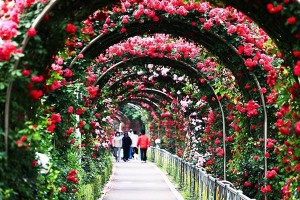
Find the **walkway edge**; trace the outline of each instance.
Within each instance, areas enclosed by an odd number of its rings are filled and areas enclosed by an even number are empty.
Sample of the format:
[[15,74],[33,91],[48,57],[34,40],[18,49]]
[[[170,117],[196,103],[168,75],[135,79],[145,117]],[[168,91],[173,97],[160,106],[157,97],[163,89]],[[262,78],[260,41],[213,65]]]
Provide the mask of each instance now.
[[109,192],[111,189],[111,183],[114,178],[115,172],[115,165],[113,164],[112,172],[108,181],[103,188],[103,191],[101,197],[96,200],[103,200],[103,199],[107,192]]
[[184,198],[182,196],[177,190],[166,175],[166,174],[162,172],[162,171],[159,167],[158,168],[156,164],[151,162],[152,163],[148,163],[150,164],[154,166],[154,167],[160,174],[163,178],[165,182],[166,182],[172,193],[176,196],[177,200],[184,200]]

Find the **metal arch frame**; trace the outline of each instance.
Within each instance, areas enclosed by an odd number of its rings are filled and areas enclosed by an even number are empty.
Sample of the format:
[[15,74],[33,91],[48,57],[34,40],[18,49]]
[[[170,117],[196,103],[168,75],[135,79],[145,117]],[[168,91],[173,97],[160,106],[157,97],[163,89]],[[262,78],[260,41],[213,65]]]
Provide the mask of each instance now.
[[122,112],[118,110],[117,114],[123,119],[124,119],[125,117],[126,121],[130,121],[128,117]]
[[[244,59],[240,60],[240,56],[238,55],[236,50],[233,46],[229,44],[221,37],[215,33],[210,31],[205,31],[201,32],[200,30],[185,23],[174,21],[173,23],[165,22],[160,22],[159,24],[152,22],[146,22],[142,24],[133,24],[129,27],[125,27],[128,29],[126,36],[120,34],[116,31],[106,34],[99,36],[98,40],[94,39],[92,44],[88,44],[84,49],[85,53],[86,51],[90,54],[92,52],[96,52],[98,54],[111,45],[119,42],[124,39],[137,35],[148,34],[159,32],[172,34],[178,36],[188,39],[186,36],[186,29],[193,33],[197,36],[192,41],[196,43],[200,44],[209,51],[213,52],[225,64],[226,68],[229,68],[233,73],[241,72],[247,76],[246,79],[252,80],[249,75],[249,71],[244,67]],[[224,48],[216,50],[214,44],[223,44]],[[244,82],[245,78],[236,77],[237,81],[244,86],[242,83]],[[242,66],[241,70],[237,71],[235,67],[230,66]],[[232,56],[229,58],[227,55],[229,50]],[[73,61],[77,59],[76,56],[71,63],[75,63]],[[233,55],[236,59],[232,59]],[[243,87],[241,87],[241,91],[243,91]],[[233,61],[238,61],[234,64]],[[132,27],[133,32],[130,31]],[[176,22],[176,25],[172,24]],[[138,28],[134,27],[138,25]],[[103,39],[100,42],[99,39]],[[93,55],[94,58],[97,55]]]
[[[126,81],[126,79],[124,79],[128,77],[124,77],[123,79],[120,79],[113,84],[108,87],[112,90],[113,90],[117,89],[115,88],[121,85],[120,84],[124,81]],[[172,77],[170,77],[169,75],[165,77],[161,77],[161,76],[156,78],[156,80],[160,82],[163,78],[165,81],[169,81],[173,80]],[[152,84],[153,83],[145,82],[141,81],[141,83],[142,83],[147,86],[147,85],[151,86]],[[144,74],[140,75],[136,74],[131,74],[131,76],[135,76],[134,75],[137,77],[146,75]],[[178,85],[183,85],[183,83],[179,82]]]
[[[194,31],[201,34],[200,35],[201,37],[198,37],[198,42],[199,40],[201,41],[200,43],[204,45],[208,49],[213,52],[214,52],[214,50],[213,48],[209,46],[211,41],[212,43],[219,40],[220,40],[220,36],[219,38],[218,35],[214,33],[212,34],[209,32],[207,32],[209,34],[205,34],[205,35],[198,30]],[[93,43],[89,43],[92,44],[87,46],[84,48],[84,51],[88,49],[88,47],[90,47],[97,43],[97,40],[93,40]],[[223,60],[226,64],[226,58],[221,56],[223,54],[219,53],[218,55],[222,61]],[[182,28],[181,26],[185,24],[183,23],[182,22],[178,28],[178,25],[180,24],[176,24],[175,26],[177,26],[176,33],[172,33],[174,34],[178,34],[177,32],[179,27],[180,28]],[[161,24],[161,22],[157,28],[157,30],[159,30],[163,29],[163,27],[159,27]],[[147,27],[146,28],[149,26],[149,23],[146,23],[142,25]],[[228,45],[228,43],[221,41],[223,45]],[[110,37],[107,35],[111,35],[112,33],[104,35],[103,36],[104,38],[105,36]],[[210,42],[204,41],[207,39],[210,39]],[[179,35],[185,33],[185,31],[181,32],[183,33],[179,33]],[[163,30],[167,32],[168,31],[173,29],[168,29],[170,30]],[[174,26],[174,25],[175,24],[170,24],[168,25]],[[206,36],[210,34],[211,37],[208,37]],[[202,37],[205,38],[205,40],[202,39]],[[228,67],[231,65],[225,65]],[[169,22],[165,22],[163,23],[167,23]],[[99,37],[99,38],[103,37],[100,35],[101,37]],[[230,60],[230,64],[232,63]],[[153,31],[152,29],[150,32]],[[232,71],[234,70],[232,69],[231,69]],[[114,39],[116,38],[115,36]],[[188,28],[187,30],[189,30]],[[203,31],[205,32],[207,31]],[[229,49],[231,49],[230,47]],[[149,30],[148,31],[149,33]],[[73,61],[72,62],[73,64]]]
[[[211,95],[213,96],[207,96],[209,97],[208,99],[208,103],[212,106],[210,107],[215,108],[221,104],[217,103],[217,105],[215,102],[211,100],[214,97],[218,100],[216,95]],[[118,86],[114,84],[110,86],[109,89],[111,90],[115,90],[114,88]],[[152,87],[151,86],[152,85],[146,82],[140,82],[146,86],[149,85],[149,87],[146,88]],[[197,86],[200,88],[204,87],[203,84],[198,84]],[[125,81],[125,79],[120,79],[119,81],[118,79],[118,83],[119,85],[121,81]],[[168,76],[169,80],[173,80],[172,78]],[[210,85],[210,88],[208,88],[213,90],[211,91],[215,91],[213,89]],[[121,90],[121,94],[126,91],[126,89],[122,92]],[[141,75],[136,75],[139,76],[143,76]],[[181,83],[179,82],[179,84],[183,84]],[[164,78],[166,78],[165,76]],[[124,87],[123,85],[122,87]]]
[[[227,177],[226,168],[226,130],[226,124],[225,115],[222,104],[221,103],[219,99],[218,99],[214,89],[208,81],[206,82],[209,84],[207,84],[210,89],[212,90],[216,100],[217,100],[219,107],[221,111],[222,119],[222,125],[223,139],[222,137],[223,143],[224,154],[223,157],[223,173],[224,179],[225,181]],[[121,61],[111,67],[97,79],[97,83],[111,71],[116,67],[121,65],[126,62],[122,61]],[[196,75],[196,77],[199,76],[201,77],[198,71],[182,61],[177,61],[179,63],[185,66],[185,67],[189,67],[191,71],[194,71]],[[173,62],[177,62],[176,61],[172,60]],[[203,87],[203,83],[201,86]],[[199,82],[198,85],[199,87]],[[120,80],[122,80],[121,78]]]
[[[264,111],[264,129],[265,149],[264,147],[266,153],[266,147],[267,129],[267,116],[266,109],[264,101],[263,95],[260,91],[260,98],[262,102]],[[217,39],[228,45],[228,46],[231,50],[231,51],[235,52],[235,54],[239,59],[242,62],[244,59],[238,54],[236,49],[231,45],[227,43],[226,42],[225,40],[216,34],[209,32],[213,35],[216,36]],[[220,101],[216,98],[218,102],[222,113],[223,129],[224,131],[225,129],[225,118],[223,109]],[[249,72],[247,73],[254,78],[254,82],[255,82],[258,88],[261,88],[259,82],[257,78],[253,73]],[[227,145],[224,145],[225,139],[225,134],[223,134],[223,142],[224,154],[225,156],[224,161],[226,161],[226,150],[224,147]],[[267,160],[265,157],[265,174],[266,176],[267,166]],[[226,180],[226,173],[224,169],[224,180]],[[98,82],[105,74],[101,74],[103,75],[96,81]],[[232,68],[228,67],[228,65],[225,65],[232,71],[233,71]],[[95,41],[93,41],[94,43],[98,43]],[[224,163],[224,167],[226,164],[227,163]],[[236,83],[239,85],[240,85],[240,83]],[[215,91],[213,89],[214,93],[215,95]],[[241,91],[244,91],[242,88]],[[201,44],[202,44],[205,46],[202,42]],[[205,47],[208,49],[210,48]],[[248,79],[250,80],[249,76]],[[223,59],[221,58],[220,58],[221,60]],[[220,57],[219,54],[218,56]],[[122,63],[117,63],[120,64]],[[239,80],[238,82],[240,82]],[[108,73],[108,70],[107,71]],[[225,167],[224,168],[225,170]]]
[[129,120],[129,119],[123,112],[119,111],[116,113],[116,118],[118,119],[119,123],[126,121],[126,122],[131,120]]
[[[163,99],[171,103],[172,99],[173,98],[169,98],[169,96],[168,96],[164,93],[158,90],[156,91],[151,90],[152,94],[154,94],[155,95],[153,99],[153,102],[157,102],[157,103],[161,102],[161,101],[159,97],[156,96],[159,95],[163,98],[160,98]],[[135,97],[144,97],[146,96],[140,95],[145,91],[143,90],[139,91],[131,91],[133,92],[129,93],[129,95],[132,94],[137,96]],[[150,98],[147,95],[147,97],[149,100]],[[162,97],[167,97],[165,98]]]
[[[8,140],[9,124],[10,104],[12,90],[13,86],[13,82],[11,82],[8,86],[7,90],[6,91],[5,112],[4,113],[4,137],[5,149],[5,153],[8,154]],[[58,0],[51,0],[45,7],[43,10],[34,21],[31,26],[31,28],[35,28],[39,25],[43,18],[49,10],[54,7]],[[21,51],[23,52],[25,49],[28,43],[30,38],[26,35],[22,43]],[[13,69],[14,70],[16,70],[18,67],[21,60],[21,58],[18,60],[17,60]]]
[[[256,13],[260,13],[258,12],[254,12],[258,10],[255,6],[250,4],[250,7],[252,7],[248,9],[249,4],[246,5],[234,3],[236,1],[222,0],[222,2],[226,2],[228,4],[234,6],[232,7],[238,8],[244,12],[248,14],[252,17],[250,18],[254,18],[257,23],[261,26],[265,27],[269,24],[270,24],[270,28],[272,24],[273,25],[272,20],[270,20],[269,19],[270,23],[264,23],[264,21],[262,17],[255,17],[257,16],[253,14]],[[9,126],[9,121],[8,123],[9,116],[10,98],[12,87],[10,84],[7,90],[7,97],[5,107],[5,127],[4,125],[5,136],[6,136],[5,140],[6,146],[7,144],[7,138]],[[262,93],[260,93],[262,101],[262,103],[264,106],[264,114],[267,115],[265,106],[264,97]],[[267,132],[266,128],[267,124],[267,120],[266,117],[264,122],[265,124],[264,131],[265,139],[266,141]],[[281,27],[276,29],[281,30],[286,30],[285,26],[283,24]],[[273,33],[276,31],[271,31],[275,28],[273,26],[269,31],[269,33]],[[284,35],[288,35],[289,34],[288,32],[284,32]],[[254,10],[253,12],[249,11],[252,8]],[[279,20],[278,19],[278,18],[275,18],[273,21]],[[266,24],[268,24],[267,25],[265,26],[262,25]],[[291,37],[285,37],[288,38],[293,38]],[[6,153],[7,151],[7,146],[6,147]],[[107,3],[107,4],[111,5],[108,3]],[[277,27],[276,25],[275,29]],[[290,40],[289,44],[291,42]],[[299,83],[299,78],[298,81]]]
[[[282,45],[282,49],[286,49],[291,46],[291,41],[284,41],[290,38],[293,38],[292,35],[285,25],[284,26],[285,21],[280,20],[276,17],[271,17],[270,14],[268,18],[262,17],[258,17],[256,13],[264,13],[262,9],[266,6],[258,6],[257,4],[243,2],[245,3],[241,5],[239,0],[231,1],[233,0],[220,0],[223,2],[245,13],[253,19],[261,27],[265,28],[269,27],[268,32],[269,35],[274,35],[274,38],[279,38],[278,35],[287,35],[291,36],[280,40],[286,45]],[[91,12],[95,12],[97,7],[103,8],[106,6],[111,6],[115,4],[115,1],[98,0],[97,2],[90,0],[86,0],[84,4],[82,4],[79,8],[78,3],[80,1],[76,1],[70,5],[64,4],[62,0],[56,0],[60,3],[55,7],[58,7],[65,11],[66,10],[74,11],[78,10],[83,11],[90,10],[91,8],[90,3],[96,9]],[[81,21],[88,17],[80,15],[72,15],[72,12],[63,12],[64,15],[63,18],[70,19],[70,21]],[[274,22],[277,22],[280,21],[280,26],[276,26],[274,30]],[[57,20],[61,20],[61,17],[58,19]],[[55,8],[53,8],[53,9],[55,13]]]
[[[133,99],[127,100],[129,99],[124,99],[119,102],[119,106],[120,105],[124,103],[140,102],[143,102],[149,104],[152,109],[155,110],[154,108],[157,108],[158,111],[160,111],[159,113],[161,113],[161,108],[160,107],[160,106],[153,102],[149,99],[148,98],[144,98],[140,97],[140,98]],[[158,112],[157,113],[158,114]]]
[[[176,69],[182,72],[186,72],[184,73],[190,72],[189,76],[194,78],[198,78],[197,77],[198,70],[192,67],[188,64],[180,60],[173,60],[169,58],[166,57],[162,58],[152,58],[148,56],[145,56],[141,57],[135,57],[131,58],[126,61],[121,61],[111,66],[103,73],[99,76],[94,84],[95,85],[100,85],[101,81],[105,79],[107,75],[117,67],[127,67],[128,64],[134,64],[137,62],[141,62],[144,64],[152,64],[168,66]],[[168,63],[167,65],[165,64]]]

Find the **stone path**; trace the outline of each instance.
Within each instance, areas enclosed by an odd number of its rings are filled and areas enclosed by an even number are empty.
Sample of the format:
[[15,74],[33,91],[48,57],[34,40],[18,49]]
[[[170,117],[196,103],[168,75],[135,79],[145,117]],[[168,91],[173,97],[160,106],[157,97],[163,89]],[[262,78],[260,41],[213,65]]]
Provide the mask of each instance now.
[[128,162],[120,162],[114,163],[114,167],[113,174],[111,180],[108,184],[108,192],[104,195],[103,200],[183,200],[182,196],[178,192],[173,185],[159,168],[156,167],[155,164],[147,162],[142,164],[140,160],[131,160]]

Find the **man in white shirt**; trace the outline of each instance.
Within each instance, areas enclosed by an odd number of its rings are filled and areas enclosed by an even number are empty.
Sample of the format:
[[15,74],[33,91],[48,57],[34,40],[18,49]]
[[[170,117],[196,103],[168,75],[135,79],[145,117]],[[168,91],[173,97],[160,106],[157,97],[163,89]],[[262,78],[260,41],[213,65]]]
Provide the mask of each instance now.
[[137,157],[138,153],[138,149],[137,146],[138,136],[136,131],[133,131],[133,135],[132,133],[130,137],[132,141],[132,146],[131,144],[132,150],[132,158],[136,158],[137,160],[138,156]]

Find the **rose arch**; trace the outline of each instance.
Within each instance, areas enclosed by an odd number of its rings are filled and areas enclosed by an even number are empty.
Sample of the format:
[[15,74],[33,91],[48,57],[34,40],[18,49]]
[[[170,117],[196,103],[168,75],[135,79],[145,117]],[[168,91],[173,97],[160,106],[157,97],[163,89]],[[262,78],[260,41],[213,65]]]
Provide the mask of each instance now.
[[[291,199],[299,197],[299,139],[300,129],[299,96],[300,56],[299,33],[299,2],[286,0],[282,2],[274,1],[255,2],[241,1],[218,1],[210,2],[145,0],[111,1],[41,1],[1,1],[0,46],[1,73],[0,90],[1,110],[0,115],[1,135],[0,197],[14,199],[35,197],[46,199],[65,199],[78,197],[92,188],[96,197],[101,192],[94,185],[101,185],[110,173],[111,160],[107,149],[115,119],[128,123],[128,117],[121,111],[128,103],[138,106],[148,117],[149,129],[153,139],[161,137],[169,150],[220,178],[230,181],[249,196],[259,199]],[[45,174],[36,153],[48,154],[50,170]],[[199,162],[199,155],[210,153],[210,158],[204,163]]]

